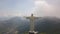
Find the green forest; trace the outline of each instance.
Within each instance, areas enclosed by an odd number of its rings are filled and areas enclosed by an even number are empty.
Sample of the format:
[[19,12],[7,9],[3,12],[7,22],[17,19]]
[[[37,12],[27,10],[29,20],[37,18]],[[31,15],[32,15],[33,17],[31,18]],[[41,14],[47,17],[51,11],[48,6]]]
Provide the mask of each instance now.
[[[17,32],[15,31],[18,31],[17,34],[28,34],[29,32],[29,27],[30,29],[29,25],[30,27],[29,22],[30,24],[29,20],[23,18],[23,19],[22,21],[21,17],[15,17],[11,18],[9,20],[1,21],[0,22],[0,34],[7,34],[5,33],[13,34]],[[38,34],[60,34],[60,19],[52,17],[50,18],[51,17],[46,18],[42,17],[36,20],[35,21],[35,31],[38,31]]]

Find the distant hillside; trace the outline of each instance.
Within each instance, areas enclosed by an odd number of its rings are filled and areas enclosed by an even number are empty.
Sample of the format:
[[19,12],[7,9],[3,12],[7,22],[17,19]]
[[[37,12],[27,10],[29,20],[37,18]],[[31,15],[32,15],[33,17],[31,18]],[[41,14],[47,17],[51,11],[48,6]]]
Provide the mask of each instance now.
[[[50,34],[57,32],[59,33],[60,31],[60,19],[59,18],[51,17],[42,17],[36,20],[35,21],[35,30],[39,32],[46,32],[47,34],[51,33]],[[29,31],[29,26],[21,26],[23,27],[20,26],[18,30],[20,31],[19,34],[22,32]]]
[[[4,33],[9,32],[11,31],[12,33],[12,28],[15,32],[16,30],[20,32],[17,34],[21,34],[25,32],[29,31],[29,20],[22,17],[13,17],[7,20],[0,21],[0,33]],[[51,17],[42,17],[36,20],[35,21],[35,30],[39,32],[45,32],[49,34],[50,33],[51,34],[57,32],[59,33],[60,31],[60,19],[59,18]],[[38,26],[38,27],[37,28],[37,26]]]
[[[49,18],[44,18],[41,20],[37,20],[36,24],[37,22],[36,27],[35,31],[36,30],[38,30],[40,32],[47,32],[51,34],[54,32],[58,32],[59,31],[60,33],[60,19],[56,18],[52,18],[48,17]],[[38,27],[37,28],[37,26],[38,26]]]

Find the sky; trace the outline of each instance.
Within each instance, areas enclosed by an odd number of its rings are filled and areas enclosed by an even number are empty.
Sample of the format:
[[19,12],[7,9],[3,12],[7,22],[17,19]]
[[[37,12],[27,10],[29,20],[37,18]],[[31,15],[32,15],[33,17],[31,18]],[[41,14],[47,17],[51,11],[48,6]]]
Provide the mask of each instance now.
[[28,16],[32,13],[37,16],[49,16],[60,17],[60,0],[0,0],[0,16]]

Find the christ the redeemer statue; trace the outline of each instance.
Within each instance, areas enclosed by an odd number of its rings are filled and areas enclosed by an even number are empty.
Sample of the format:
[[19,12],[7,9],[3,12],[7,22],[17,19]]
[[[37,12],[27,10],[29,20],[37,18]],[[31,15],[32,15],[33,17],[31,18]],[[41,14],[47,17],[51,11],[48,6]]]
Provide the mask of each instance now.
[[32,13],[30,17],[25,17],[28,19],[30,19],[30,29],[29,34],[36,34],[38,33],[34,31],[34,20],[38,18],[39,17],[34,17]]

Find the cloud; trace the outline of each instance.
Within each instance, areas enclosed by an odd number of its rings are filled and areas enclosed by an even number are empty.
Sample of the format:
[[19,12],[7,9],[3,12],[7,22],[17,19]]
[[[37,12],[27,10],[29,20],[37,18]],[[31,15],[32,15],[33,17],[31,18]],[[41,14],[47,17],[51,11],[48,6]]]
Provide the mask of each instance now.
[[[33,13],[38,16],[51,16],[60,17],[60,0],[23,0],[25,1],[21,0],[0,0],[0,16],[9,16],[7,15],[14,16],[21,16],[19,15],[23,16],[30,15],[32,13]],[[33,3],[34,3],[34,4],[33,5]]]
[[36,7],[34,13],[39,16],[51,16],[60,17],[60,0],[34,0],[35,6]]

